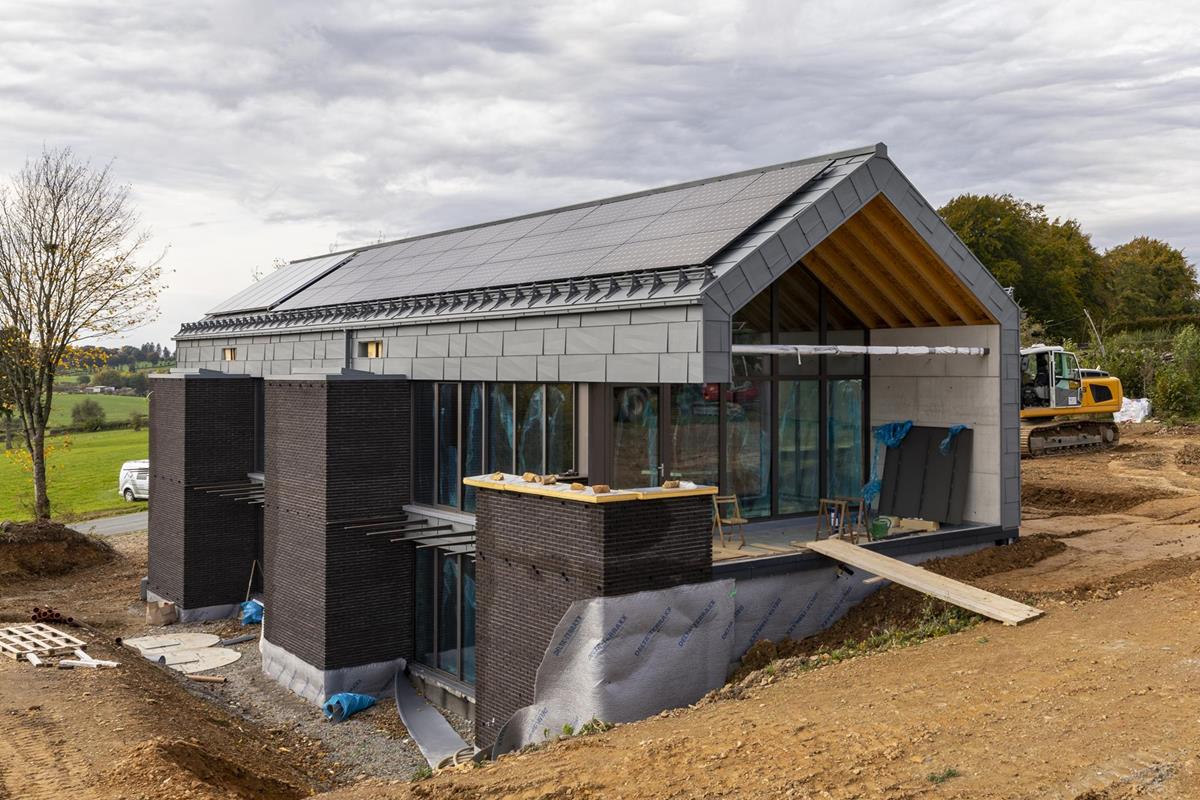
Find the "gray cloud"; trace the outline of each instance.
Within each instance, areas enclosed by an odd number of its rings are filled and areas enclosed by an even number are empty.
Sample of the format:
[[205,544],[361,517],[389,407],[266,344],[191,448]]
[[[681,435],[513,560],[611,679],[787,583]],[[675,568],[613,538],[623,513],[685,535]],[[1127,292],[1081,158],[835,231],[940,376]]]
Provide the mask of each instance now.
[[882,140],[934,204],[961,192],[1012,192],[1081,221],[1103,247],[1143,232],[1168,239],[1194,255],[1200,247],[1194,187],[1200,182],[1197,124],[1200,119],[1200,32],[1185,2],[1104,7],[1076,0],[1016,4],[864,2],[807,4],[777,2],[445,3],[318,2],[177,4],[69,1],[0,3],[0,170],[10,172],[43,144],[68,144],[100,162],[116,157],[119,176],[133,183],[158,243],[172,245],[164,318],[144,333],[161,338],[246,282],[252,268],[372,239],[398,237]]

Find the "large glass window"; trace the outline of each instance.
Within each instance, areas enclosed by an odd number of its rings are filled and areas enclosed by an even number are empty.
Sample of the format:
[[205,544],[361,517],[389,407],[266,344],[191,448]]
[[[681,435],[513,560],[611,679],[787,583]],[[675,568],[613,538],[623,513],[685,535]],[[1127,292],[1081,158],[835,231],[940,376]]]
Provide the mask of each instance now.
[[438,548],[417,549],[414,611],[415,619],[416,658],[419,662],[443,671],[471,684],[475,682],[475,614],[476,610],[475,559],[472,555],[455,553]]
[[635,386],[631,387],[613,387],[613,434],[614,438],[613,483],[614,488],[631,488],[659,485],[659,390],[657,386]]
[[545,392],[543,384],[517,384],[516,393],[516,418],[518,422],[516,443],[517,461],[516,473],[533,472],[539,474],[545,473],[545,455],[543,450],[544,436],[544,398]]
[[445,554],[439,551],[438,558],[440,565],[440,583],[438,593],[438,614],[437,625],[438,647],[438,668],[458,675],[460,654],[459,643],[459,603],[461,591],[459,562],[457,556]]
[[720,424],[719,419],[721,386],[717,384],[686,384],[671,387],[670,453],[670,478],[687,480],[706,485],[719,485]]
[[818,505],[820,490],[820,425],[819,402],[820,382],[815,380],[779,381],[778,466],[777,514],[791,514],[815,511]]
[[459,454],[458,383],[438,384],[437,415],[437,461],[438,465],[437,502],[443,505],[457,507],[459,494]]
[[488,392],[488,422],[489,432],[487,445],[489,470],[511,473],[515,470],[514,451],[514,423],[513,402],[514,384],[490,384]]
[[771,512],[771,383],[767,381],[746,381],[736,383],[726,392],[727,440],[726,447],[731,487],[738,497],[743,514],[747,517],[769,516]]
[[[478,475],[483,473],[483,410],[484,388],[480,383],[463,384],[462,393],[462,420],[461,427],[463,439],[462,448],[462,476]],[[475,509],[476,491],[475,487],[463,486],[463,509],[472,513]]]
[[828,483],[828,495],[832,497],[860,497],[863,481],[863,380],[859,378],[849,379],[832,379],[828,381],[827,443]]
[[[715,397],[719,393],[724,402],[719,411],[725,427],[722,458],[722,490],[736,492],[746,517],[814,513],[821,497],[856,496],[861,492],[865,452],[863,436],[866,359],[862,356],[808,356],[798,360],[793,356],[738,356],[733,361],[733,383],[708,392]],[[732,335],[734,344],[867,344],[866,326],[800,264],[789,271],[733,315]],[[672,425],[680,410],[672,406]]]
[[[415,496],[418,502],[428,502],[474,512],[476,500],[475,489],[461,485],[463,477],[492,471],[570,474],[575,472],[575,397],[573,384],[489,384],[469,383],[418,384],[414,392],[414,446]],[[422,475],[436,473],[425,483],[433,486],[421,491]],[[432,415],[433,426],[420,423]],[[428,407],[420,399],[428,395]]]
[[569,384],[547,384],[544,389],[546,409],[546,469],[548,473],[559,474],[571,471],[574,466],[575,433],[574,418],[574,386]]

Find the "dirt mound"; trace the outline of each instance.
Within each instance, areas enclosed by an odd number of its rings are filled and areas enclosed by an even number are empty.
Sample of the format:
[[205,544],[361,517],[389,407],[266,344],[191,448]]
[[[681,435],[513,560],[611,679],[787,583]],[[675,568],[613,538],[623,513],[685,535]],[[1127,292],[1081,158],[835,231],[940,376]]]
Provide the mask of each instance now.
[[1095,514],[1123,512],[1146,501],[1171,496],[1171,493],[1155,492],[1144,486],[1132,486],[1128,488],[1108,487],[1100,491],[1069,485],[1036,482],[1026,479],[1022,486],[1022,504],[1056,514]]
[[1200,473],[1200,445],[1192,444],[1189,443],[1184,445],[1175,455],[1175,461],[1177,466],[1184,471],[1193,474]]
[[107,562],[116,557],[113,548],[102,539],[87,536],[55,522],[36,522],[24,523],[2,522],[0,526],[0,587],[15,584],[31,578],[66,574],[74,570]]
[[247,800],[287,800],[306,796],[309,792],[230,761],[206,750],[195,742],[159,737],[140,744],[110,770],[108,777],[113,784],[121,786],[126,795],[153,797],[169,796],[173,798],[237,798]]
[[[873,593],[826,630],[805,639],[757,643],[743,656],[741,666],[730,680],[738,683],[751,673],[764,668],[774,660],[814,656],[824,650],[862,642],[885,633],[926,627],[930,636],[945,632],[940,627],[955,626],[963,621],[954,615],[950,606],[913,590],[893,584]],[[1044,533],[1020,538],[1013,544],[990,548],[966,555],[932,559],[922,562],[922,567],[938,574],[968,582],[992,575],[1026,567],[1065,550],[1066,544]]]

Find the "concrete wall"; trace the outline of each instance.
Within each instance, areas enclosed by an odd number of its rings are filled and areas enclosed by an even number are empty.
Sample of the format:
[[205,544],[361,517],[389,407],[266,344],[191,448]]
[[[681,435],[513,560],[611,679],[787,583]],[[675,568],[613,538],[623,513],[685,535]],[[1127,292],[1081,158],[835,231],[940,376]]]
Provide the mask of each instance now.
[[[177,341],[179,366],[261,376],[327,372],[346,367],[382,374],[405,375],[415,380],[432,380],[671,383],[702,382],[704,369],[701,307],[679,305],[653,308],[573,314],[532,315],[513,318],[280,334],[248,335]],[[359,341],[382,340],[382,358],[357,358]],[[237,361],[221,360],[223,347],[237,347]]]
[[1002,446],[1000,408],[1001,363],[1000,325],[912,329],[891,329],[870,331],[870,344],[893,346],[966,346],[989,347],[989,354],[984,357],[943,355],[925,356],[872,356],[870,364],[870,417],[872,426],[910,419],[917,425],[945,427],[963,423],[974,430],[973,451],[965,520],[993,525],[1002,523]]

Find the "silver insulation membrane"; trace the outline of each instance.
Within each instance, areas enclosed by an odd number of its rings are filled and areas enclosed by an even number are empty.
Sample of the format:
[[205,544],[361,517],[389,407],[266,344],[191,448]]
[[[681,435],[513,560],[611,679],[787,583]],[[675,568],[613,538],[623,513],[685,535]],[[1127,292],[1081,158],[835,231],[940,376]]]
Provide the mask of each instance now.
[[[689,705],[723,684],[744,653],[759,640],[803,639],[825,629],[886,582],[863,583],[873,575],[831,563],[827,567],[740,580],[727,579],[613,597],[599,597],[574,602],[560,621],[536,674],[533,704],[518,710],[502,728],[492,749],[492,757],[575,732],[593,719],[615,724],[647,718],[666,709]],[[898,557],[908,563],[971,552],[991,545],[976,545],[932,550]]]

